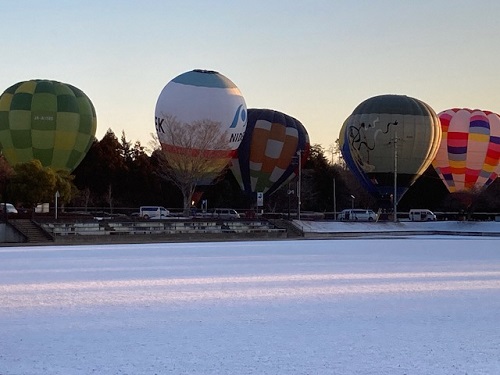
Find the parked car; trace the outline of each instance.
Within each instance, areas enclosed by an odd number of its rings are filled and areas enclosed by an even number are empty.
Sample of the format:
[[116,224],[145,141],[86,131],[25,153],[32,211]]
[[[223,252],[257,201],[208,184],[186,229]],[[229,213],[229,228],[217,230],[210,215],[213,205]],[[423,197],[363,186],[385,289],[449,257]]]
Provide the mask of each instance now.
[[436,221],[436,215],[431,211],[427,209],[411,209],[409,212],[409,217],[410,221]]
[[237,211],[233,209],[223,208],[217,208],[211,211],[211,216],[223,219],[239,219],[240,215]]
[[141,206],[139,212],[139,217],[146,219],[162,219],[166,218],[170,215],[170,211],[167,209],[161,206]]
[[5,211],[8,213],[17,214],[18,212],[18,211],[13,204],[9,203],[1,203],[0,206],[0,212],[4,212]]
[[346,209],[341,212],[337,218],[341,221],[374,221],[378,218],[377,217],[376,213],[372,210],[360,209]]

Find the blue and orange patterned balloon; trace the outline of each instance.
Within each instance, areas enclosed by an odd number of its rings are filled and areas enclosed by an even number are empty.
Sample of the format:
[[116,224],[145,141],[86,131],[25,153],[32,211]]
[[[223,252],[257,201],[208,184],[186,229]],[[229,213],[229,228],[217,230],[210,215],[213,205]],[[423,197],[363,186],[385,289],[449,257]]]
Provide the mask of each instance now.
[[300,151],[301,162],[302,167],[308,156],[310,145],[308,133],[300,121],[286,114],[270,109],[248,109],[247,127],[242,141],[238,149],[238,156],[232,159],[231,170],[243,191],[250,195],[261,192],[266,196],[270,195],[283,185],[295,177],[298,172],[298,163],[294,163],[298,151]]
[[438,114],[442,128],[442,140],[436,156],[432,164],[434,168],[448,189],[450,193],[479,190],[486,187],[496,179],[500,170],[500,118],[498,114],[477,109],[459,108],[454,108],[443,111]]

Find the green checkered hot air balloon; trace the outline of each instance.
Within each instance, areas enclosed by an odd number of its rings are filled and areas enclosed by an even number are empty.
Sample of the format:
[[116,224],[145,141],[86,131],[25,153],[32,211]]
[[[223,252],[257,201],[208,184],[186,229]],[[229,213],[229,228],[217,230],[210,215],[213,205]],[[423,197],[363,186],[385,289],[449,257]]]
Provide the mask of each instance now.
[[30,80],[15,84],[7,89],[0,97],[0,148],[7,161],[12,165],[38,159],[45,166],[60,170],[73,171],[83,159],[94,140],[97,122],[95,109],[89,98],[79,89],[68,84],[49,80]]

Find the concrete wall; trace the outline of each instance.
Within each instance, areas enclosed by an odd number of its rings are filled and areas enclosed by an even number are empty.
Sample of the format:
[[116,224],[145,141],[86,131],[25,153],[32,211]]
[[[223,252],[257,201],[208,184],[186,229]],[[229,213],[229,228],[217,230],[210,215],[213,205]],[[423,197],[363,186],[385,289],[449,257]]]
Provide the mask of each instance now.
[[0,223],[0,243],[17,243],[24,242],[24,236],[21,234],[7,223]]

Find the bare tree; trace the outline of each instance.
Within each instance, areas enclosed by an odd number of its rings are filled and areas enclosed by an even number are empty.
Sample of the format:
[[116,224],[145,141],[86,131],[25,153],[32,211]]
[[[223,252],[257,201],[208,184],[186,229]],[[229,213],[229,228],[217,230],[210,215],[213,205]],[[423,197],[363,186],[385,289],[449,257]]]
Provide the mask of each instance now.
[[82,193],[82,196],[84,200],[84,206],[86,212],[88,209],[89,203],[91,199],[91,191],[89,187],[85,187],[85,188]]
[[150,133],[151,138],[148,142],[147,146],[145,147],[145,151],[150,154],[151,154],[155,151],[161,149],[161,145],[157,134],[155,133]]
[[112,184],[109,184],[108,187],[105,197],[106,202],[109,204],[110,212],[113,213],[113,202],[114,204],[113,189]]
[[331,158],[330,164],[332,165],[337,164],[341,166],[344,170],[346,168],[344,159],[341,152],[340,141],[341,140],[337,139],[336,138],[335,143],[329,145],[327,151],[330,154]]
[[230,138],[228,132],[221,130],[220,123],[212,121],[208,119],[196,121],[189,124],[179,122],[174,116],[165,115],[162,124],[159,138],[161,142],[164,160],[164,175],[179,188],[183,196],[183,206],[185,215],[189,213],[192,197],[198,185],[206,185],[220,177],[229,161],[230,151]]

